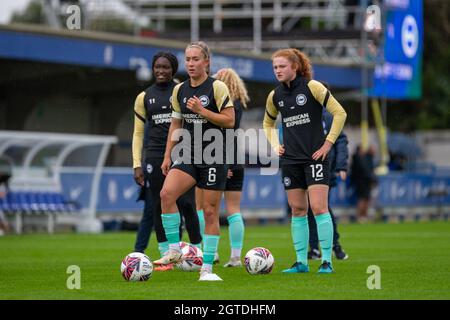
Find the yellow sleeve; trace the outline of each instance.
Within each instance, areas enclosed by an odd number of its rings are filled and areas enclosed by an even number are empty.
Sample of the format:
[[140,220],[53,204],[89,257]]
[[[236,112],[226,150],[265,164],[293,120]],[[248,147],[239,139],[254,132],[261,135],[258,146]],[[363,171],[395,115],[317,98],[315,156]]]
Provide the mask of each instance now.
[[223,109],[230,107],[234,107],[233,104],[232,100],[230,98],[229,90],[225,83],[219,80],[215,80],[213,83],[214,97],[219,112]]
[[141,167],[142,157],[143,140],[144,136],[144,131],[146,119],[146,113],[144,104],[144,100],[145,92],[141,92],[137,97],[135,101],[134,108],[134,127],[132,143],[133,168]]
[[266,102],[266,106],[264,118],[263,123],[263,128],[267,139],[275,151],[278,152],[279,146],[280,146],[279,142],[279,138],[277,130],[275,126],[276,119],[278,115],[278,111],[273,103],[273,99],[274,91],[273,89],[269,94]]
[[172,118],[182,119],[182,117],[181,108],[177,97],[178,95],[179,90],[182,84],[181,82],[174,87],[171,98],[171,104],[172,114]]
[[340,134],[344,126],[347,115],[344,109],[337,100],[333,97],[328,89],[320,82],[315,80],[310,80],[308,86],[316,100],[329,112],[333,115],[333,120],[332,125],[326,139],[327,140],[334,144],[334,143]]

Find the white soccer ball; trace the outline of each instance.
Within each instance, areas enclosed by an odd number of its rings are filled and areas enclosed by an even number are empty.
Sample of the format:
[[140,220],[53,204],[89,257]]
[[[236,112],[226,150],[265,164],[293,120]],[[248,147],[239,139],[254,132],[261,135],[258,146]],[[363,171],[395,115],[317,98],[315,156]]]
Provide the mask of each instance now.
[[271,272],[274,264],[274,257],[268,249],[261,247],[257,247],[248,251],[245,256],[244,263],[246,269],[248,273],[253,275],[260,274],[267,274]]
[[180,242],[180,247],[182,251],[183,256],[183,260],[175,265],[179,268],[184,271],[198,271],[201,269],[203,262],[203,254],[202,250],[195,246],[185,242]]
[[142,253],[138,252],[134,252],[129,254],[122,260],[121,267],[121,273],[125,280],[130,281],[147,281],[151,277],[153,270],[153,265],[149,257]]

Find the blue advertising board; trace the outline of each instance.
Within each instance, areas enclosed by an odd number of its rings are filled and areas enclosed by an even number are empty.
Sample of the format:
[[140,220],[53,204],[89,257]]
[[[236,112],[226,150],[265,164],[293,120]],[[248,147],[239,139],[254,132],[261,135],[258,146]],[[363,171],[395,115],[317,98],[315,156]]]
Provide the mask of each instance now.
[[386,23],[384,33],[384,39],[385,39],[383,51],[384,54],[383,61],[375,66],[373,86],[369,91],[369,95],[377,97],[384,97],[396,99],[419,99],[422,95],[422,64],[423,42],[423,9],[422,0],[386,0],[384,3],[386,10]]
[[[382,207],[419,206],[425,206],[450,205],[450,175],[436,175],[393,173],[388,175],[379,177],[378,185],[375,189],[374,196],[375,205]],[[141,212],[143,208],[143,202],[136,202],[140,189],[134,182],[131,170],[127,168],[105,168],[101,178],[99,197],[97,207],[98,212]],[[242,209],[278,209],[286,207],[286,198],[280,175],[261,175],[259,169],[246,169],[241,204]],[[77,202],[83,207],[88,207],[91,191],[92,173],[84,171],[65,169],[61,179],[65,196],[69,199]],[[338,180],[338,186],[332,189],[330,195],[330,204],[335,207],[346,207],[355,205],[356,201],[354,191],[347,180],[346,182]]]

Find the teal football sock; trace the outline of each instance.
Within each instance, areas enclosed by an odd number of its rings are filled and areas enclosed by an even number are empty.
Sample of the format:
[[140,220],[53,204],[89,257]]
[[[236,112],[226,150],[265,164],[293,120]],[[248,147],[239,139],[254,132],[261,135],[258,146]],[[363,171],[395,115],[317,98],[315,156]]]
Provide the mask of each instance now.
[[201,243],[197,243],[199,244],[191,244],[194,246],[200,249],[202,249],[202,247]]
[[158,243],[158,248],[160,252],[161,257],[163,257],[165,253],[169,250],[169,242],[167,241],[163,242]]
[[211,265],[212,267],[215,253],[217,250],[220,237],[219,235],[211,235],[205,234],[204,241],[203,260],[203,264]]
[[176,244],[180,241],[179,234],[180,219],[180,215],[177,211],[176,213],[162,214],[161,213],[162,222],[165,232],[167,240],[169,244],[169,246],[172,244]]
[[309,227],[307,215],[302,217],[292,217],[291,228],[292,237],[294,246],[296,252],[297,262],[300,262],[305,265],[308,265],[307,253],[309,238]]
[[204,211],[202,210],[197,210],[198,219],[199,221],[200,231],[201,237],[202,235],[203,242],[204,244],[204,234],[205,226]]
[[245,230],[245,228],[241,213],[236,213],[234,214],[227,217],[227,218],[229,225],[229,231],[230,245],[232,249],[236,249],[233,251],[239,251],[242,249]]
[[333,227],[331,217],[329,212],[318,215],[316,215],[315,218],[317,226],[318,236],[322,252],[322,262],[326,261],[331,264],[332,253],[333,235]]

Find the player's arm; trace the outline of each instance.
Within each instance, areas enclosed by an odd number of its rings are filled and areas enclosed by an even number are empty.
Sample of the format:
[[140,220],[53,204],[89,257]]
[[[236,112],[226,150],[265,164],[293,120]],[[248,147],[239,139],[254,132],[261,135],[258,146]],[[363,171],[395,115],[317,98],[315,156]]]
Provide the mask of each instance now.
[[273,102],[274,91],[271,91],[267,99],[265,113],[263,123],[263,128],[267,139],[277,154],[279,153],[280,146],[278,133],[275,127],[275,123],[278,115],[278,111]]
[[176,134],[178,129],[182,128],[182,122],[183,120],[181,110],[177,96],[179,89],[180,85],[175,86],[172,95],[172,102],[171,106],[172,112],[171,124],[169,128],[163,162],[161,166],[162,172],[166,176],[171,166],[171,152],[174,147],[179,141],[179,135]]
[[198,97],[195,96],[189,99],[187,103],[188,108],[194,112],[199,114],[210,122],[220,127],[225,128],[234,128],[235,120],[235,115],[233,103],[230,98],[228,87],[222,82],[217,80],[213,82],[214,98],[219,111],[219,113],[214,112],[202,107],[201,103]]
[[348,160],[349,156],[348,147],[348,139],[343,130],[338,137],[335,143],[336,153],[336,171],[347,171],[348,169]]
[[326,140],[334,144],[337,138],[341,132],[344,126],[347,115],[344,109],[337,100],[333,97],[328,89],[321,83],[315,80],[311,80],[308,84],[310,90],[315,98],[326,110],[332,114],[333,118],[331,128],[326,138]]
[[132,142],[132,155],[133,159],[134,179],[139,185],[143,186],[144,182],[144,177],[141,166],[142,166],[142,151],[143,145],[144,131],[146,119],[146,113],[144,103],[144,97],[145,93],[141,92],[137,97],[135,101],[134,108],[134,128]]
[[315,160],[325,160],[326,157],[337,138],[342,130],[345,122],[346,116],[346,112],[336,99],[332,96],[328,89],[321,83],[315,80],[310,80],[308,86],[315,99],[324,107],[325,107],[327,111],[331,113],[333,117],[331,128],[328,134],[324,143],[321,148],[313,153],[312,158]]

